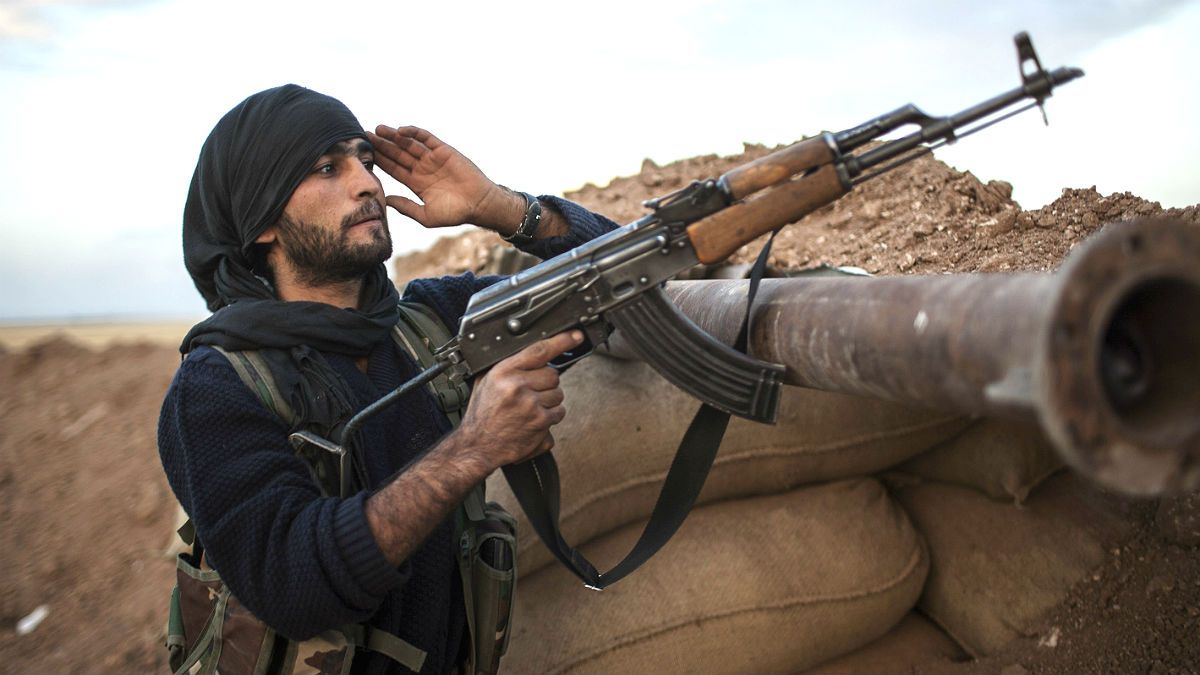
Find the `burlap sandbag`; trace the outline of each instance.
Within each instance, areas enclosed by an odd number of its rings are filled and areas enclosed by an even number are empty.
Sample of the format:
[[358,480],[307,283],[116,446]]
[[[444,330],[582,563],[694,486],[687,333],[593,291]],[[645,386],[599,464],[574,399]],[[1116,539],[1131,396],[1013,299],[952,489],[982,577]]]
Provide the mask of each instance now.
[[[920,592],[929,565],[923,543],[906,516],[875,479],[854,479],[775,495],[718,503],[695,510],[669,545],[635,573],[600,593],[588,590],[560,565],[546,568],[518,581],[514,634],[502,669],[514,673],[713,673],[796,672],[855,649],[883,635],[909,611]],[[640,522],[584,546],[584,553],[604,568],[626,553],[640,531]]]
[[932,481],[899,488],[895,493],[929,543],[932,570],[919,604],[922,611],[944,629],[972,656],[986,656],[1022,634],[1039,616],[1062,601],[1070,588],[1105,560],[1105,549],[1125,539],[1132,529],[1127,502],[1102,493],[1074,473],[1063,470],[1032,491],[1024,507],[993,501],[973,490]]
[[[678,445],[699,404],[642,363],[594,355],[578,364],[562,377],[568,413],[566,420],[553,429],[557,443],[555,454],[561,473],[562,495],[561,526],[568,543],[578,545],[618,527],[648,517]],[[722,499],[777,493],[804,484],[872,473],[896,464],[954,435],[970,423],[967,419],[869,399],[787,387],[782,398],[777,426],[732,420],[698,505]],[[497,473],[488,483],[488,496],[519,516],[519,565],[523,575],[539,569],[553,559],[532,531],[503,478]]]
[[968,657],[952,639],[935,625],[917,613],[909,612],[902,621],[884,636],[860,649],[822,664],[805,672],[805,675],[878,675],[884,673],[913,673],[926,672],[933,666],[945,665],[964,660]]
[[1022,503],[1032,489],[1063,466],[1063,462],[1049,440],[1035,423],[987,418],[978,420],[961,433],[916,456],[900,465],[897,469],[928,479],[974,488],[993,498]]

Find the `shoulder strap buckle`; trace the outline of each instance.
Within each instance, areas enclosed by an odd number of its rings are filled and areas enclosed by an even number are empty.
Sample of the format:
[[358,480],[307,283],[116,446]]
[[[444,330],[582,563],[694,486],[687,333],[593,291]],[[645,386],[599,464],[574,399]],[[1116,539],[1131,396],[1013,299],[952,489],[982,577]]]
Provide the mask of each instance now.
[[[428,368],[437,362],[435,351],[450,341],[453,336],[438,317],[427,307],[414,303],[400,303],[400,318],[393,331],[393,338],[396,344],[407,353],[423,368]],[[444,373],[432,380],[428,385],[431,393],[438,402],[439,406],[456,427],[459,423],[470,396],[469,386],[461,380],[454,380]]]

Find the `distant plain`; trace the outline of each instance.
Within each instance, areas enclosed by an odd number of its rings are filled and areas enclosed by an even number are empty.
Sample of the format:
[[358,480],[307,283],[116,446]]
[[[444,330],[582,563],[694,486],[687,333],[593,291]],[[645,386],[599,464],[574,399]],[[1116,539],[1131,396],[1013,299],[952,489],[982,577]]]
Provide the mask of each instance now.
[[28,323],[0,323],[0,346],[7,350],[17,351],[56,336],[63,337],[92,349],[100,349],[119,343],[148,342],[163,345],[177,345],[194,322],[185,320],[175,319],[166,321],[90,322]]

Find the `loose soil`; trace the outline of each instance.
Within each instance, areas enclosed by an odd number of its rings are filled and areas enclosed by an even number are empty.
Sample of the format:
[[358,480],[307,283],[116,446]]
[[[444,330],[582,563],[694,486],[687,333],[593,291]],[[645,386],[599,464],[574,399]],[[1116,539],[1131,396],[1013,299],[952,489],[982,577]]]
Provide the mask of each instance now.
[[[162,342],[127,343],[96,349],[56,336],[21,349],[0,347],[0,450],[0,614],[0,673],[103,673],[162,672],[167,668],[162,642],[167,597],[174,574],[172,562],[174,503],[158,462],[155,433],[159,405],[179,358],[173,346]],[[1072,247],[1108,221],[1166,214],[1200,225],[1200,206],[1170,210],[1128,193],[1101,195],[1094,188],[1066,189],[1055,203],[1027,212],[1011,199],[1011,185],[1001,181],[983,182],[927,156],[863,186],[844,199],[783,230],[775,243],[771,263],[784,270],[827,264],[860,266],[875,274],[1052,270]],[[1138,535],[1118,549],[1027,637],[975,663],[924,663],[917,672],[985,673],[1190,672],[1200,671],[1200,500],[1194,497],[1140,502],[1133,510]],[[604,187],[588,185],[565,196],[623,223],[643,215],[642,202],[768,153],[770,148],[747,145],[743,154],[731,157],[705,156],[659,166],[647,159],[638,175],[616,179]],[[412,277],[490,269],[498,236],[474,231],[395,261],[395,276],[400,284]],[[30,634],[18,635],[16,623],[42,604],[48,606],[48,617]],[[730,262],[749,262],[759,247],[752,243]]]

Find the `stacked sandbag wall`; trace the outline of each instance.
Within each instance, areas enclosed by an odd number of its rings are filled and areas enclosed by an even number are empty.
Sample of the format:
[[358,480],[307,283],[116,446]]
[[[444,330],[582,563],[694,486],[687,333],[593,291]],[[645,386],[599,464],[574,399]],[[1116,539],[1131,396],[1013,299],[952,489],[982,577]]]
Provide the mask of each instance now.
[[[1125,535],[1118,507],[1060,468],[1052,448],[1036,428],[1023,424],[971,419],[874,400],[787,387],[775,427],[732,421],[697,506],[673,540],[640,570],[602,593],[588,590],[554,560],[534,534],[500,475],[489,480],[489,496],[519,515],[518,591],[507,671],[568,673],[677,672],[871,672],[881,662],[919,664],[922,660],[950,660],[987,654],[1017,635],[1098,563],[1105,545]],[[641,363],[595,355],[563,375],[569,415],[555,430],[562,483],[562,526],[565,537],[603,570],[620,560],[640,534],[679,441],[698,405]]]
[[[908,612],[919,596],[929,568],[925,547],[906,516],[875,479],[860,478],[828,483],[769,496],[732,500],[696,509],[668,547],[630,577],[602,592],[589,591],[560,566],[547,567],[520,580],[513,639],[505,667],[516,673],[698,673],[795,672],[855,649],[883,635]],[[611,564],[631,547],[641,529],[637,523],[600,537],[582,548],[596,562]]]
[[[553,560],[521,516],[518,555],[519,578],[513,637],[504,668],[511,672],[797,672],[852,651],[885,635],[911,611],[922,591],[928,570],[928,555],[922,538],[879,480],[869,477],[956,436],[971,424],[961,417],[884,402],[788,387],[782,399],[779,424],[768,426],[733,420],[697,506],[673,540],[642,569],[601,593],[589,590]],[[570,414],[555,430],[557,459],[562,481],[564,535],[603,570],[621,559],[639,535],[679,442],[698,404],[639,362],[597,356],[583,361],[562,376]],[[507,486],[498,475],[489,483],[489,497],[521,514]]]
[[1026,635],[1038,617],[1062,602],[1070,588],[1103,563],[1106,550],[1130,535],[1130,521],[1123,512],[1123,503],[1099,491],[1076,474],[1062,471],[1035,488],[1022,506],[990,499],[977,491],[945,483],[927,482],[896,486],[894,493],[928,543],[931,554],[931,571],[918,605],[921,611],[953,638],[972,657],[991,654],[1013,640]]

